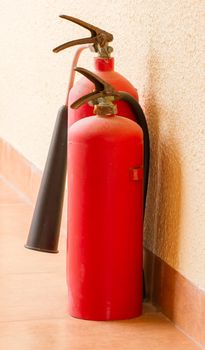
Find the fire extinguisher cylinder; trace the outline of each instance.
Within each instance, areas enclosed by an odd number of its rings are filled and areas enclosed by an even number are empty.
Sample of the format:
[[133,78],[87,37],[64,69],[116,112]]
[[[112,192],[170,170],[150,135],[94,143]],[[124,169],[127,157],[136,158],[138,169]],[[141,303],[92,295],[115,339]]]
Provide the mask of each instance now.
[[86,102],[92,102],[95,106],[96,115],[82,119],[75,123],[69,128],[68,137],[68,164],[69,168],[68,187],[68,246],[67,271],[69,312],[72,316],[84,319],[97,320],[109,320],[126,319],[138,316],[142,313],[142,242],[143,220],[143,133],[141,128],[133,121],[115,114],[116,105],[112,102],[119,98],[119,94],[108,84],[92,73],[82,68],[75,69],[84,75],[94,83],[96,87],[95,91],[75,102],[71,107],[76,108]]

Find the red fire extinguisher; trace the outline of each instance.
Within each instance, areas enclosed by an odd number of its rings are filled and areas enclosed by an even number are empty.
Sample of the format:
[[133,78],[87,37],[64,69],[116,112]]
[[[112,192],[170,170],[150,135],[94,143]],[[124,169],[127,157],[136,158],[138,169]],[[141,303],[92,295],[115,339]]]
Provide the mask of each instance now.
[[[114,70],[114,58],[110,56],[114,49],[109,44],[113,39],[113,35],[93,25],[71,16],[61,15],[60,17],[75,23],[87,29],[91,32],[91,37],[70,41],[55,48],[53,51],[58,52],[75,45],[84,45],[78,49],[74,58],[71,73],[66,104],[68,107],[68,126],[72,125],[76,121],[93,114],[93,108],[86,103],[77,110],[73,110],[69,107],[74,101],[91,92],[94,87],[92,82],[83,77],[74,84],[75,73],[74,69],[77,65],[79,57],[84,49],[89,48],[97,54],[97,57],[94,57],[94,73],[113,86],[118,91],[123,91],[128,93],[138,101],[138,95],[136,90],[132,84],[123,76]],[[117,102],[118,110],[119,114],[136,121],[136,117],[129,105],[126,101],[121,100]]]
[[68,187],[68,253],[67,272],[69,303],[69,312],[72,316],[84,319],[97,320],[111,320],[124,319],[139,316],[142,310],[142,241],[143,215],[143,133],[138,124],[126,118],[116,115],[116,107],[113,102],[121,97],[116,90],[92,73],[82,68],[75,69],[96,84],[96,89],[93,93],[82,97],[71,105],[72,108],[78,108],[87,102],[95,105],[96,116],[87,117],[76,122],[70,127],[68,134],[68,162],[69,166]]

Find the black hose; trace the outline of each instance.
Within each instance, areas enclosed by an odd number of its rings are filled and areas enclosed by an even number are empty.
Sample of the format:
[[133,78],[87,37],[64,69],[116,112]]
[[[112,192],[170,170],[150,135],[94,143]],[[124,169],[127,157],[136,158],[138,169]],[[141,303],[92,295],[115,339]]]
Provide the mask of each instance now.
[[120,100],[127,102],[130,106],[136,118],[136,120],[137,124],[141,127],[143,131],[144,145],[144,213],[145,211],[146,201],[148,185],[149,171],[150,150],[149,132],[145,116],[143,111],[140,105],[136,99],[129,94],[125,92],[120,92]]
[[[148,185],[149,171],[150,149],[149,133],[147,124],[145,116],[143,111],[140,105],[137,100],[127,93],[125,92],[120,92],[120,100],[127,102],[130,106],[136,118],[136,120],[137,124],[141,127],[143,131],[144,147],[144,213],[145,215],[145,210],[147,193]],[[145,280],[144,269],[143,271],[143,299],[146,300],[146,291]]]

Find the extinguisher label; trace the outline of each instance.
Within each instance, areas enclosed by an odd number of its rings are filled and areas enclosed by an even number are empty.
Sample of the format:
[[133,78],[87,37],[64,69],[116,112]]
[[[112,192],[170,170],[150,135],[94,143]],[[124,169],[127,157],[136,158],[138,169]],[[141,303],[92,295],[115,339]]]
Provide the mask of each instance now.
[[144,171],[142,167],[133,167],[135,168],[130,168],[130,179],[133,181],[138,181],[143,179],[143,175]]

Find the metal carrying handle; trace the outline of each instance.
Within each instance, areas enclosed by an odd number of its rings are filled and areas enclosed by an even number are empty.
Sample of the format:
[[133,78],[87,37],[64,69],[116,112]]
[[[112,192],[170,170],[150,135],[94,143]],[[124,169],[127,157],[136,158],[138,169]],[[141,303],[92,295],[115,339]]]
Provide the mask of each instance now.
[[83,21],[77,18],[65,15],[61,15],[58,17],[68,20],[81,26],[87,29],[91,32],[91,36],[89,37],[84,38],[70,41],[63,44],[53,49],[53,52],[57,53],[58,52],[72,46],[84,44],[92,44],[93,48],[94,48],[95,52],[101,52],[102,56],[103,54],[108,57],[112,51],[112,48],[108,46],[108,43],[112,41],[113,39],[113,35],[93,25]]
[[84,68],[77,67],[75,70],[83,75],[87,78],[92,82],[93,82],[95,86],[95,90],[92,92],[88,94],[83,96],[77,100],[73,103],[72,102],[71,108],[76,109],[83,105],[84,104],[91,101],[94,103],[92,104],[98,104],[98,99],[108,97],[108,96],[113,97],[113,100],[118,100],[120,97],[119,93],[115,89],[114,87],[106,82],[98,76],[92,72]]

